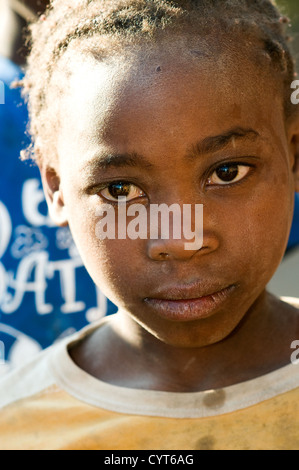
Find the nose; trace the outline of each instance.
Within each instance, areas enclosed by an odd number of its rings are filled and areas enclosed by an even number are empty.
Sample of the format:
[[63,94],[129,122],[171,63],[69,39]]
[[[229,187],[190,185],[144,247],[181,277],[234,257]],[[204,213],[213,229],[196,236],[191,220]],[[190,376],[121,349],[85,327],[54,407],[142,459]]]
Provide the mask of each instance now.
[[[204,228],[202,208],[198,206],[196,212],[195,219],[191,224],[191,211],[183,211],[183,217],[175,220],[168,219],[166,223],[170,230],[161,227],[159,237],[157,228],[150,233],[155,235],[154,237],[150,236],[147,242],[147,256],[151,259],[156,261],[175,260],[185,261],[200,253],[206,253],[214,251],[219,247],[219,240],[215,232],[211,231],[209,227]],[[161,217],[161,224],[163,227],[163,217]],[[191,225],[193,225],[194,230],[191,232]],[[177,230],[180,225],[180,231]],[[166,214],[164,214],[166,220]]]
[[210,252],[215,251],[219,247],[219,242],[217,238],[212,234],[205,233],[203,237],[203,241],[202,245],[198,248],[194,243],[194,248],[190,249],[186,249],[186,244],[191,242],[189,240],[181,239],[176,239],[172,238],[166,239],[149,240],[147,246],[147,256],[151,259],[157,261],[177,260],[186,261],[190,259],[196,255],[206,254]]

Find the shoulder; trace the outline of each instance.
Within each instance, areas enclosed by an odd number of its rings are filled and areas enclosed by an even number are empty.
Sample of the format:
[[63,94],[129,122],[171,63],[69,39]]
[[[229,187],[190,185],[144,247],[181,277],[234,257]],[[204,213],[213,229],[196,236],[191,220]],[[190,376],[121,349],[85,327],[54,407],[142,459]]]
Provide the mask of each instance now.
[[274,299],[276,310],[276,316],[278,327],[278,334],[277,338],[280,338],[280,342],[282,345],[284,340],[287,340],[287,343],[291,343],[295,340],[299,339],[299,298],[285,296],[278,298]]
[[58,379],[55,370],[60,365],[55,362],[66,362],[68,365],[68,347],[74,343],[79,342],[108,320],[106,318],[97,323],[88,325],[79,331],[54,344],[43,351],[37,354],[34,358],[24,365],[15,369],[0,379],[0,410],[5,407],[21,400],[29,398],[46,391],[56,385]]
[[15,402],[34,395],[35,394],[40,392],[53,384],[53,378],[48,367],[49,357],[51,354],[53,348],[48,348],[23,366],[18,367],[0,379],[0,409]]
[[286,303],[290,305],[296,309],[298,310],[298,315],[299,313],[299,298],[291,297],[281,297],[281,300]]
[[280,303],[280,307],[278,307],[278,312],[280,320],[282,327],[284,324],[289,326],[289,329],[293,335],[299,335],[299,298],[289,297],[282,297],[279,299]]

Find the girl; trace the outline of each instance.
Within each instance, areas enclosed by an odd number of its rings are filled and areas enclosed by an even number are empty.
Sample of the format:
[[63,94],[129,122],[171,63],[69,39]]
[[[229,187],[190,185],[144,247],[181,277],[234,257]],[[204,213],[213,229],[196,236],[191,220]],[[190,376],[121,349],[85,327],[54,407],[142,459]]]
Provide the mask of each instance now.
[[[271,1],[163,0],[54,0],[48,12],[33,27],[32,50],[23,89],[28,94],[33,142],[31,152],[40,168],[50,212],[57,225],[69,225],[83,260],[94,281],[119,308],[118,313],[49,349],[23,369],[2,381],[0,431],[2,448],[68,449],[299,449],[299,373],[294,352],[299,336],[298,308],[270,295],[265,289],[285,253],[293,214],[294,192],[298,187],[298,111],[290,99],[295,67],[286,42],[285,21]],[[147,237],[139,237],[134,213],[149,214],[152,206],[163,204],[165,208],[203,205],[202,243],[187,250],[185,231],[181,237],[152,237],[148,226]],[[113,215],[117,235],[98,224],[105,212]],[[126,224],[135,223],[135,232],[123,236],[122,213],[126,212]]]

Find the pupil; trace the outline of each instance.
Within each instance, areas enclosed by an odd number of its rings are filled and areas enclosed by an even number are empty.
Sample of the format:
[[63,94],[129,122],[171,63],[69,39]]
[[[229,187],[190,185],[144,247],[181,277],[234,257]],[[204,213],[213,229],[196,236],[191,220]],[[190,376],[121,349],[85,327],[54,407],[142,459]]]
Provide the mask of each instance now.
[[232,181],[238,176],[238,166],[234,165],[235,166],[228,165],[220,167],[216,171],[216,173],[219,179],[220,179],[227,182]]
[[112,197],[117,199],[119,197],[127,197],[130,192],[130,189],[131,185],[126,183],[118,182],[120,183],[114,183],[109,186],[109,192]]

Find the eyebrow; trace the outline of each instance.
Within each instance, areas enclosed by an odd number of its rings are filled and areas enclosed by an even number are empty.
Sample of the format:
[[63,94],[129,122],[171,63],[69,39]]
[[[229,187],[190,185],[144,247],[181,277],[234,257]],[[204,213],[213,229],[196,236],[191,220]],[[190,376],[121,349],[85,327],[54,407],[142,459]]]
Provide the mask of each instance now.
[[[251,140],[261,136],[255,129],[237,127],[219,135],[207,137],[193,145],[192,145],[187,153],[187,158],[192,158],[218,151],[224,148],[232,142],[243,139]],[[149,170],[155,166],[142,155],[135,152],[128,152],[120,154],[106,154],[102,156],[98,155],[87,163],[88,172],[91,173],[95,170],[107,170],[111,168],[137,167],[141,167]]]
[[208,137],[198,142],[191,147],[188,153],[188,157],[191,158],[218,151],[224,148],[231,143],[233,143],[237,140],[254,140],[261,135],[255,130],[250,128],[246,128],[236,127],[222,134],[215,136]]
[[129,153],[128,152],[121,154],[106,154],[103,156],[98,156],[92,159],[87,165],[90,172],[94,169],[106,170],[112,168],[135,167],[143,167],[149,169],[155,166],[150,162],[142,155],[135,152]]

